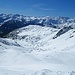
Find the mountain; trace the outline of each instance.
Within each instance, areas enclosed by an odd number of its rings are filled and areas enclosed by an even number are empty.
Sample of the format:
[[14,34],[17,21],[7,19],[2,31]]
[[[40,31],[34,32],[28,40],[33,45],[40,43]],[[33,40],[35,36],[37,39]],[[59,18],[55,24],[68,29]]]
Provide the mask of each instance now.
[[69,25],[73,27],[74,29],[75,27],[75,18],[63,17],[59,17],[51,18],[47,16],[48,17],[39,17],[25,16],[17,14],[12,15],[14,14],[0,14],[0,37],[2,37],[9,33],[10,32],[16,29],[30,25],[34,25],[47,26],[55,28],[60,28],[64,26]]
[[[17,15],[8,14],[10,15],[2,14],[0,16],[4,19],[0,21],[1,22],[0,31],[1,31],[0,34],[1,34],[0,37],[0,75],[75,75],[75,41],[75,26],[74,19],[73,19],[66,17],[59,17],[55,18],[45,17],[28,17],[21,15],[15,14]],[[24,19],[24,21],[20,20],[23,19]],[[31,23],[30,21],[31,19]],[[50,22],[50,26],[49,24]],[[36,23],[33,23],[34,22]]]
[[56,75],[74,75],[75,73],[75,66],[74,68],[75,62],[74,64],[75,60],[75,33],[75,29],[72,29],[68,30],[64,33],[57,37],[58,38],[53,39],[54,36],[62,30],[60,29],[59,29],[48,27],[44,27],[36,25],[30,25],[25,27],[17,29],[16,30],[9,33],[9,35],[7,35],[7,38],[0,38],[0,73],[3,75],[24,75],[22,74],[31,75],[44,75],[42,74],[51,75],[49,74]]

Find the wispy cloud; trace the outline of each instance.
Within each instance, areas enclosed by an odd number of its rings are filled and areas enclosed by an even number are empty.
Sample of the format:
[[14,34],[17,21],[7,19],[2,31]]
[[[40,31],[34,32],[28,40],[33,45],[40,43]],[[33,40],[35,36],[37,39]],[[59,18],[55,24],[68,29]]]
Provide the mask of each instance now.
[[30,9],[26,9],[26,11],[32,11],[34,9],[32,8],[28,8]]
[[49,8],[45,7],[48,5],[42,4],[34,4],[36,5],[32,5],[33,10],[34,8],[39,9],[45,11],[52,11],[56,9]]
[[47,11],[51,11],[56,9],[46,8],[39,8],[39,9]]
[[6,5],[8,6],[4,6],[1,8],[0,6],[0,9],[1,11],[5,11],[10,10],[10,6]]
[[34,4],[36,5],[32,5],[32,7],[39,8],[45,5],[46,4]]

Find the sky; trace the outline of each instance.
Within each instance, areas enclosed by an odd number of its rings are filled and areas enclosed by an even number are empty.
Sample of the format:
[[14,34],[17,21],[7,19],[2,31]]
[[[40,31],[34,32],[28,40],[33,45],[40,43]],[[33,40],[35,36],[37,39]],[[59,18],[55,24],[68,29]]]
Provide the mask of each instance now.
[[0,13],[11,14],[19,14],[27,16],[48,16],[55,17],[60,16],[71,17],[75,17],[75,0],[0,0]]

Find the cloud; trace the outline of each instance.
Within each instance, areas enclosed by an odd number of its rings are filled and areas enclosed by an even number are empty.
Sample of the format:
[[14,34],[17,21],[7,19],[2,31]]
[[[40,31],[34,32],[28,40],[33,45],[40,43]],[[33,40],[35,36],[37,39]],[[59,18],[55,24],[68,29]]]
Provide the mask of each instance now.
[[40,10],[47,11],[51,11],[56,10],[51,8],[46,8],[47,5],[43,4],[36,4],[31,6],[33,7],[31,8],[35,9],[35,8]]
[[30,8],[26,9],[26,11],[32,11],[33,9],[34,8]]
[[39,9],[47,11],[51,11],[56,9],[46,8],[39,8]]
[[10,6],[7,5],[7,6],[0,7],[1,12],[2,11],[6,11],[10,10]]
[[34,4],[36,5],[32,5],[32,7],[39,8],[45,5],[46,4]]

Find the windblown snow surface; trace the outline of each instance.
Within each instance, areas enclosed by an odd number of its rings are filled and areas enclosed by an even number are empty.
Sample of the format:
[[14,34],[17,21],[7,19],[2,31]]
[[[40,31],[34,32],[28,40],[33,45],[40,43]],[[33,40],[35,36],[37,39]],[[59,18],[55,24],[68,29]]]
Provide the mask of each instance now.
[[18,29],[12,32],[8,35],[8,38],[0,38],[0,75],[75,75],[75,29],[71,29],[66,32],[63,34],[55,38],[53,38],[60,30],[61,29],[56,29],[49,27],[44,27],[36,25],[29,25],[29,26]]

